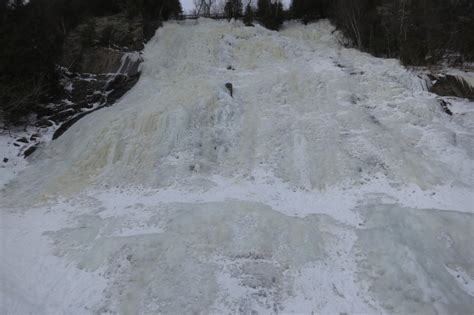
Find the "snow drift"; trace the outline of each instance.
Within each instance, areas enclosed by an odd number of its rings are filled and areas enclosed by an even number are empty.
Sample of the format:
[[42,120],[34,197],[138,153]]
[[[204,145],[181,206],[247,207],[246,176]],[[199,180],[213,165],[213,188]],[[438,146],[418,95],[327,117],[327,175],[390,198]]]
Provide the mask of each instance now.
[[[196,22],[166,23],[145,48],[141,80],[119,102],[80,121],[58,139],[33,155],[30,167],[7,186],[2,193],[2,284],[2,312],[17,313],[33,310],[42,312],[183,313],[261,312],[376,313],[434,313],[466,314],[474,308],[474,252],[469,242],[474,238],[473,194],[474,180],[474,112],[465,101],[453,101],[453,118],[445,114],[434,96],[423,89],[424,82],[394,60],[378,59],[354,50],[341,47],[333,27],[326,21],[306,26],[288,25],[280,33],[228,23],[200,19]],[[226,89],[225,83],[233,83],[233,98]],[[28,250],[35,243],[38,250]]]

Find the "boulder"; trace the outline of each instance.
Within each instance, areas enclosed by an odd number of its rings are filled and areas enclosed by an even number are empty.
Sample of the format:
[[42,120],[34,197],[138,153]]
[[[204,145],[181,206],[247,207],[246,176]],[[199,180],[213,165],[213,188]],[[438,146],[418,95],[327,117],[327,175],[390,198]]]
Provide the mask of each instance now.
[[443,96],[452,96],[461,98],[474,99],[474,87],[466,80],[462,76],[446,75],[443,74],[435,75],[432,74],[428,76],[431,81],[430,91],[438,95]]

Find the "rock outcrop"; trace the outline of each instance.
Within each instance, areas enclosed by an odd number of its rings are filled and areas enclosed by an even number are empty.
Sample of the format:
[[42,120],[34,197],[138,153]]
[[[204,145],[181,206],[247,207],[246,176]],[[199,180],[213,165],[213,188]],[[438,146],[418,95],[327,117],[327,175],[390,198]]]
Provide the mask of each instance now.
[[80,25],[73,31],[69,33],[64,43],[63,54],[61,61],[61,65],[73,72],[97,74],[108,73],[115,73],[122,64],[123,53],[143,50],[144,42],[143,22],[141,18],[130,18],[123,14],[119,14],[113,16],[93,18]]
[[58,96],[57,101],[46,106],[38,121],[38,126],[48,128],[52,126],[55,128],[53,139],[58,137],[77,121],[91,112],[112,104],[130,89],[138,81],[142,59],[140,51],[144,48],[144,42],[148,39],[146,33],[151,31],[145,28],[143,21],[140,17],[130,18],[124,13],[111,16],[91,18],[69,33],[64,42],[63,55],[60,61],[63,91]]
[[463,77],[454,75],[446,74],[429,74],[428,77],[430,81],[428,87],[430,91],[441,96],[452,96],[461,98],[465,98],[469,99],[474,100],[474,86]]

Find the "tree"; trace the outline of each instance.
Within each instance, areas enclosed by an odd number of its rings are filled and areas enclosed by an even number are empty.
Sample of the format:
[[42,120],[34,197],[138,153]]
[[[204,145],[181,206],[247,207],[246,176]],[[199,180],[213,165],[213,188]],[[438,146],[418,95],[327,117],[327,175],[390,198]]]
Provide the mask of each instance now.
[[7,13],[8,5],[8,0],[0,0],[0,25],[5,21]]
[[350,39],[357,48],[370,52],[378,56],[395,57],[399,58],[403,63],[411,65],[432,64],[453,55],[460,54],[461,61],[473,59],[474,43],[472,32],[474,25],[474,2],[470,0],[355,0],[351,1],[339,0],[334,2],[331,15],[333,21],[346,37]]
[[242,15],[242,1],[240,0],[227,0],[225,4],[224,11],[225,16],[230,20],[233,18],[236,19],[241,17]]
[[253,25],[254,15],[254,11],[252,7],[252,0],[249,0],[245,9],[244,18],[243,16],[243,21],[246,26],[255,26]]
[[213,6],[214,2],[213,0],[193,0],[194,5],[195,9],[196,15],[201,16],[210,16],[211,14],[211,10]]
[[8,12],[6,20],[0,25],[0,48],[0,96],[0,109],[4,118],[10,121],[18,121],[37,107],[38,103],[46,101],[50,96],[54,94],[58,86],[58,79],[55,62],[60,54],[61,50],[62,38],[61,34],[47,2],[36,0],[21,6],[15,6]]
[[282,3],[280,1],[276,1],[272,2],[271,0],[258,0],[257,5],[257,15],[261,23],[267,28],[273,30],[278,30],[284,22],[284,12]]
[[[182,10],[179,0],[39,0],[19,1],[0,0],[0,115],[12,122],[19,122],[26,116],[37,111],[42,110],[39,104],[51,101],[58,94],[59,86],[57,63],[61,55],[63,40],[69,31],[84,21],[89,17],[113,14],[124,11],[130,13],[142,15],[144,22],[144,34],[147,39],[153,34],[160,20],[166,20],[181,14]],[[89,41],[92,39],[85,34],[80,40]]]
[[319,18],[324,18],[328,16],[329,8],[330,5],[329,0],[292,0],[290,7],[290,12],[292,17],[296,19],[301,19],[306,24],[311,21],[315,20]]

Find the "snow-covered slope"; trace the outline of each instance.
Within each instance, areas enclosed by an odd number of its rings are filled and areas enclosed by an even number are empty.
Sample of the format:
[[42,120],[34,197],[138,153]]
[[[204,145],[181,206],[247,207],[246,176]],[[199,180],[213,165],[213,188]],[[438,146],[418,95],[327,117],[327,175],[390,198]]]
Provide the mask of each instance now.
[[[141,81],[114,106],[95,113],[77,123],[60,138],[32,155],[30,166],[3,190],[1,205],[1,313],[136,313],[253,313],[434,313],[466,314],[474,309],[474,252],[471,241],[474,237],[474,111],[471,103],[452,100],[454,116],[445,115],[435,96],[423,90],[424,82],[392,60],[379,59],[339,45],[333,27],[326,21],[306,26],[288,25],[279,33],[222,22],[203,20],[196,22],[167,23],[146,46]],[[233,84],[233,98],[224,85]]]

